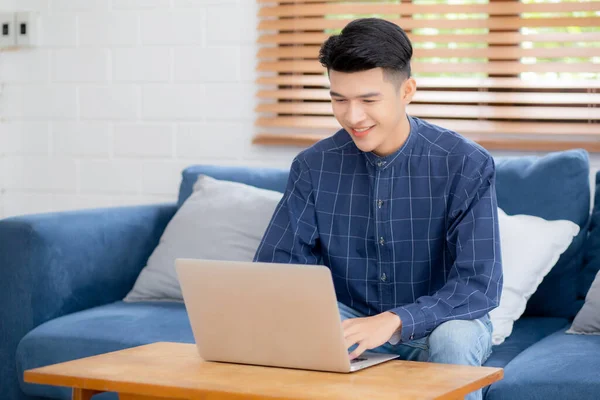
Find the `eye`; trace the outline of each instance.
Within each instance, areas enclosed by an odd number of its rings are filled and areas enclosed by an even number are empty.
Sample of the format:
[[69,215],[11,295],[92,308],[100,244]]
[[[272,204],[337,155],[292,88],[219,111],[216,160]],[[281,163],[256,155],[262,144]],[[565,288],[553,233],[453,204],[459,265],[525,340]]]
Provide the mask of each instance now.
[[337,103],[347,102],[346,101],[346,99],[332,99]]
[[368,100],[366,99],[362,101],[365,103],[373,103],[376,101],[374,100]]

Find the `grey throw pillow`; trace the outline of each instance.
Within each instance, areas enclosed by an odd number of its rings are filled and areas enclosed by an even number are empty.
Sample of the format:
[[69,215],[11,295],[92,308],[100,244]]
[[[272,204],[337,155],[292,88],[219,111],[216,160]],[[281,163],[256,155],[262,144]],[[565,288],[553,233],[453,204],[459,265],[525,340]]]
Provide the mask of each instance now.
[[586,296],[585,303],[574,319],[573,323],[567,333],[578,334],[600,335],[600,272],[599,270]]
[[182,205],[167,226],[157,246],[124,301],[147,301],[151,300],[182,301],[182,295],[174,265],[176,258],[189,258],[240,261],[252,261],[264,233],[278,203],[282,197],[281,193],[239,183],[218,180],[201,174],[195,184],[193,193]]

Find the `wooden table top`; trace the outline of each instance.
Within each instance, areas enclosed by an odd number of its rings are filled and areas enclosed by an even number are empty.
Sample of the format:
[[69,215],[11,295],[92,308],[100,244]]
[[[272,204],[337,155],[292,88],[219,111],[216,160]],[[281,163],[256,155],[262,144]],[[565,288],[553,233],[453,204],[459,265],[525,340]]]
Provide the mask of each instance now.
[[344,374],[211,362],[203,361],[198,355],[195,345],[189,344],[161,342],[24,371],[25,382],[70,387],[88,390],[127,393],[143,396],[164,397],[174,399],[204,398],[209,399],[353,399],[458,399],[473,391],[503,378],[503,370],[499,368],[462,366],[394,360],[353,373]]

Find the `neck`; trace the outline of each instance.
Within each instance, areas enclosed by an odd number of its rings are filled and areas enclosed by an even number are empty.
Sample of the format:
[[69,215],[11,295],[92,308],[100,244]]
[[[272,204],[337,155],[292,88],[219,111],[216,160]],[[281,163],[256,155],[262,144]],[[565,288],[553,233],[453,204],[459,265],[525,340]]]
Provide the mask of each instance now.
[[373,153],[380,157],[384,157],[394,153],[402,147],[406,141],[410,133],[410,123],[406,114],[404,114],[394,133],[390,135],[387,141],[381,144],[381,146],[374,150]]

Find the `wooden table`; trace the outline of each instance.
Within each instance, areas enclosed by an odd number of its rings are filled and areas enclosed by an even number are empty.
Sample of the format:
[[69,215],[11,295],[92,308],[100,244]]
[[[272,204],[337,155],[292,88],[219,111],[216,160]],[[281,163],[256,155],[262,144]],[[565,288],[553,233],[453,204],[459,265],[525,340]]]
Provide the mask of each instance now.
[[178,343],[155,343],[142,346],[25,371],[24,381],[31,383],[73,387],[73,400],[88,400],[95,394],[103,392],[118,392],[122,400],[198,399],[206,400],[271,399],[358,399],[362,400],[383,399],[458,399],[503,377],[503,370],[496,368],[463,366],[403,361],[392,361],[349,374],[321,372],[210,362],[203,361],[198,355],[195,345]]

